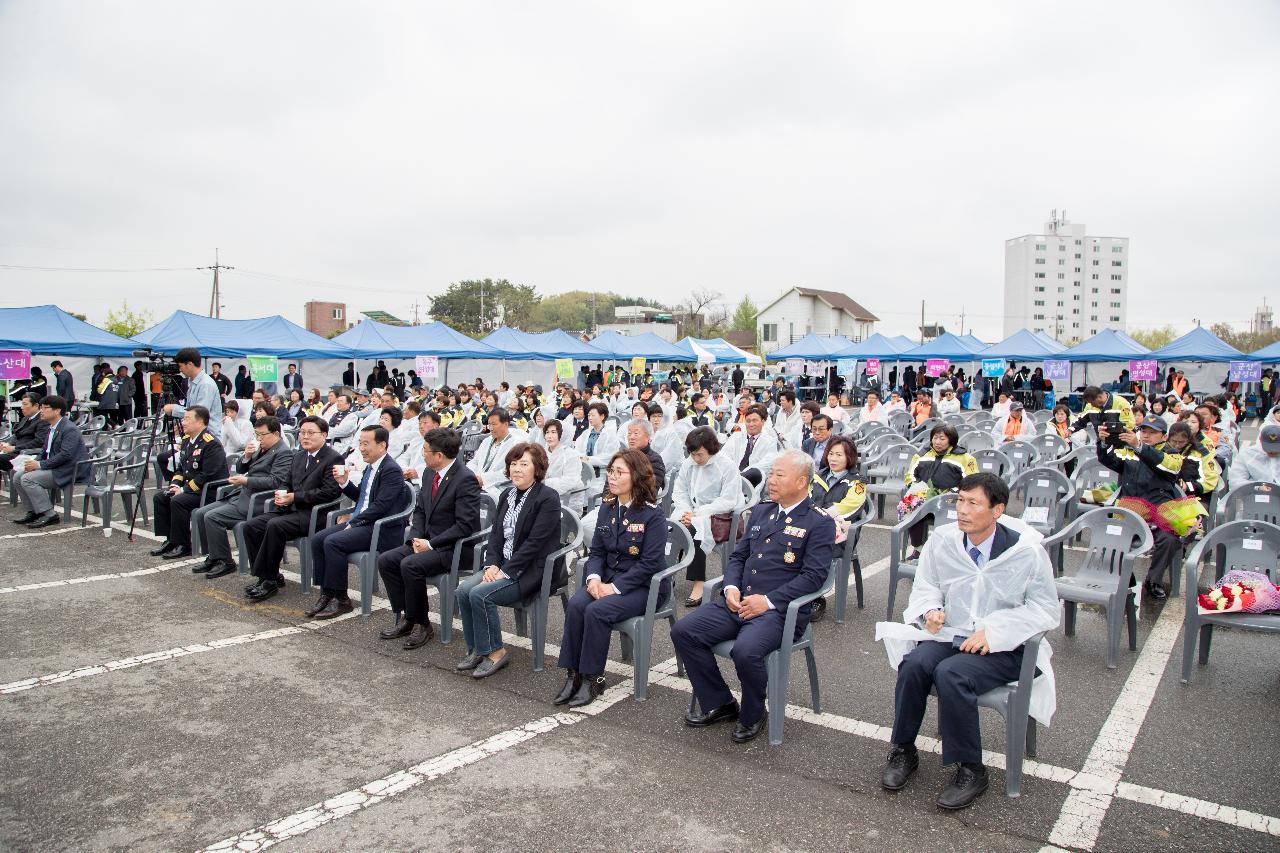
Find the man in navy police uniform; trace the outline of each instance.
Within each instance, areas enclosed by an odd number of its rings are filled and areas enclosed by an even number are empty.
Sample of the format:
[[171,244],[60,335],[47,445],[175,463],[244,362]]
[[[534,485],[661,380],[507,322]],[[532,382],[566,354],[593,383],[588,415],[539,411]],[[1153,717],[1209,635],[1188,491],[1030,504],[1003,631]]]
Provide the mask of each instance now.
[[[723,598],[680,620],[672,631],[672,639],[684,662],[701,712],[686,715],[686,725],[702,728],[723,720],[739,719],[731,738],[741,744],[758,737],[767,721],[764,703],[767,684],[766,657],[781,646],[786,609],[794,599],[818,591],[826,581],[834,551],[835,521],[808,498],[814,469],[811,456],[792,448],[776,457],[767,481],[770,501],[761,503],[751,513],[747,534],[739,541],[726,566]],[[742,689],[741,707],[733,698],[721,674],[712,649],[725,640],[735,641],[731,654]],[[808,624],[811,604],[800,609],[795,636],[801,636]]]

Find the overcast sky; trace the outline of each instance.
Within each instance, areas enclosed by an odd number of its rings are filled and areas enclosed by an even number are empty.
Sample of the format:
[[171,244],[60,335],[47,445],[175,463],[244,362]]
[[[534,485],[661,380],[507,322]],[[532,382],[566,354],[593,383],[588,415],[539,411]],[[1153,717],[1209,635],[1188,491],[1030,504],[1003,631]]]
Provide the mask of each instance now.
[[[594,288],[675,301],[699,286],[766,304],[793,284],[844,291],[882,318],[880,332],[914,334],[923,297],[930,322],[967,326],[990,341],[1001,337],[1004,240],[1040,230],[1054,207],[1099,235],[1132,238],[1130,316],[1136,326],[1224,321],[1245,325],[1263,296],[1275,296],[1280,265],[1280,5],[1273,1],[1139,3],[640,3],[18,2],[0,0],[0,265],[101,269],[191,268],[212,263],[215,245],[237,270],[224,275],[225,317],[282,315],[301,324],[307,299],[331,299],[412,318],[412,304],[463,278],[504,277],[548,293]],[[210,273],[198,271],[110,273],[0,269],[0,305],[55,303],[100,322],[124,298],[162,318],[177,308],[208,313]]]

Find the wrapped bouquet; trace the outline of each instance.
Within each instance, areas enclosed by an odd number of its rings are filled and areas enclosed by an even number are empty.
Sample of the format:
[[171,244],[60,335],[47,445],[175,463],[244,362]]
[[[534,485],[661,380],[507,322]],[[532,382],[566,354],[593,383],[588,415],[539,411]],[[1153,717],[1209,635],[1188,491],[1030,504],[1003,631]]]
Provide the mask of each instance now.
[[897,506],[897,514],[900,521],[909,515],[928,499],[941,494],[941,490],[932,487],[929,483],[921,481],[912,484]]
[[1280,609],[1280,590],[1264,573],[1236,570],[1229,573],[1219,580],[1214,587],[1207,592],[1198,596],[1198,610],[1202,614],[1241,612],[1258,613]]

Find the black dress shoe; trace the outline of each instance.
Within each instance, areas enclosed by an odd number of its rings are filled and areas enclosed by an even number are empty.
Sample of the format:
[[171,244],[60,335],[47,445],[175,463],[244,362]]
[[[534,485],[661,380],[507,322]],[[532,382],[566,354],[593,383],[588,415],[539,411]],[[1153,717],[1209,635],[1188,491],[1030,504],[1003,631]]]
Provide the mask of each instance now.
[[326,593],[321,593],[314,604],[303,613],[308,618],[313,618],[319,613],[327,607],[332,599],[332,596]]
[[576,708],[588,705],[602,694],[605,688],[605,679],[601,676],[582,675],[579,687],[567,703],[569,708]]
[[722,721],[737,720],[739,713],[739,706],[736,700],[731,701],[711,711],[698,714],[691,712],[686,714],[685,721],[686,726],[698,728],[710,726]]
[[434,635],[434,631],[433,627],[429,621],[422,623],[414,623],[412,629],[403,645],[403,649],[410,650],[420,648],[430,641]]
[[276,595],[279,591],[279,588],[274,581],[263,581],[245,593],[249,600],[256,602],[264,601]]
[[412,630],[414,623],[406,618],[401,614],[396,614],[396,621],[392,627],[384,630],[379,633],[379,638],[385,640],[389,640],[407,636]]
[[885,790],[894,791],[900,790],[905,786],[908,779],[918,768],[919,763],[917,750],[913,747],[902,747],[894,745],[890,751],[887,763],[882,773],[881,785]]
[[744,725],[740,720],[737,724],[731,734],[731,738],[734,743],[741,744],[747,743],[755,739],[767,727],[768,715],[766,711],[757,722],[751,725]]
[[826,613],[827,602],[825,597],[820,597],[813,602],[810,614],[809,620],[811,624],[821,621]]
[[486,656],[481,661],[471,674],[473,679],[482,679],[491,676],[509,664],[512,655],[508,652],[495,662]]
[[175,545],[167,539],[157,547],[149,551],[150,556],[162,556],[167,551]]
[[581,676],[573,670],[567,670],[566,679],[564,684],[560,690],[552,700],[553,705],[560,706],[568,702],[578,690],[581,684]]
[[231,574],[236,571],[236,567],[230,563],[222,560],[217,560],[207,573],[206,578],[211,580]]
[[217,560],[217,561],[205,559],[207,560],[203,563],[192,566],[191,571],[194,574],[203,574],[213,571],[223,561]]
[[982,765],[959,764],[954,779],[937,799],[937,807],[949,810],[956,810],[965,808],[986,791],[988,786],[988,776],[986,768]]
[[192,550],[189,545],[179,545],[175,544],[165,551],[160,555],[163,559],[170,560],[191,556]]
[[456,672],[465,672],[476,669],[486,657],[473,653],[469,653],[463,660],[456,664],[454,668]]
[[61,522],[61,517],[56,513],[52,513],[41,517],[27,525],[29,529],[36,529],[49,527],[57,525]]
[[1163,586],[1164,585],[1148,581],[1144,583],[1144,589],[1148,596],[1154,600],[1164,600],[1169,597]]
[[331,598],[324,608],[314,614],[314,619],[328,619],[335,618],[340,615],[351,612],[354,608],[352,601],[348,598]]
[[40,514],[34,512],[28,511],[25,515],[20,518],[10,520],[16,524],[26,525],[40,518]]
[[[258,578],[255,578],[254,582],[246,585],[243,590],[247,593],[262,583],[262,579]],[[276,586],[281,590],[285,589],[286,581],[283,575],[278,575],[275,581]]]

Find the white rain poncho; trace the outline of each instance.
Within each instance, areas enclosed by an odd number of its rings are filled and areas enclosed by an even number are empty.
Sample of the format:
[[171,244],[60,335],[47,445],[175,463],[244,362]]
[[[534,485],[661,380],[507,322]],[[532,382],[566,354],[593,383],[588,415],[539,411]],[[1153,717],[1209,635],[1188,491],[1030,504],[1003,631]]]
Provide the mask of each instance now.
[[[964,548],[964,535],[955,523],[937,527],[923,547],[903,623],[877,623],[876,639],[884,641],[892,668],[896,669],[904,656],[921,640],[950,642],[954,636],[983,629],[992,652],[1012,651],[1034,635],[1056,628],[1060,620],[1060,608],[1053,573],[1046,551],[1040,545],[1043,536],[1015,517],[1002,516],[999,523],[1020,535],[1015,545],[979,569]],[[1056,709],[1056,686],[1050,661],[1052,652],[1047,641],[1041,640],[1037,664],[1041,674],[1034,681],[1030,706],[1030,715],[1047,727]],[[924,614],[935,609],[945,610],[945,624],[936,635],[923,632]]]
[[687,458],[680,468],[672,493],[672,511],[669,519],[678,523],[684,512],[691,512],[694,537],[705,552],[710,553],[715,546],[711,528],[711,515],[734,512],[743,506],[741,478],[734,461],[722,450],[702,466]]

